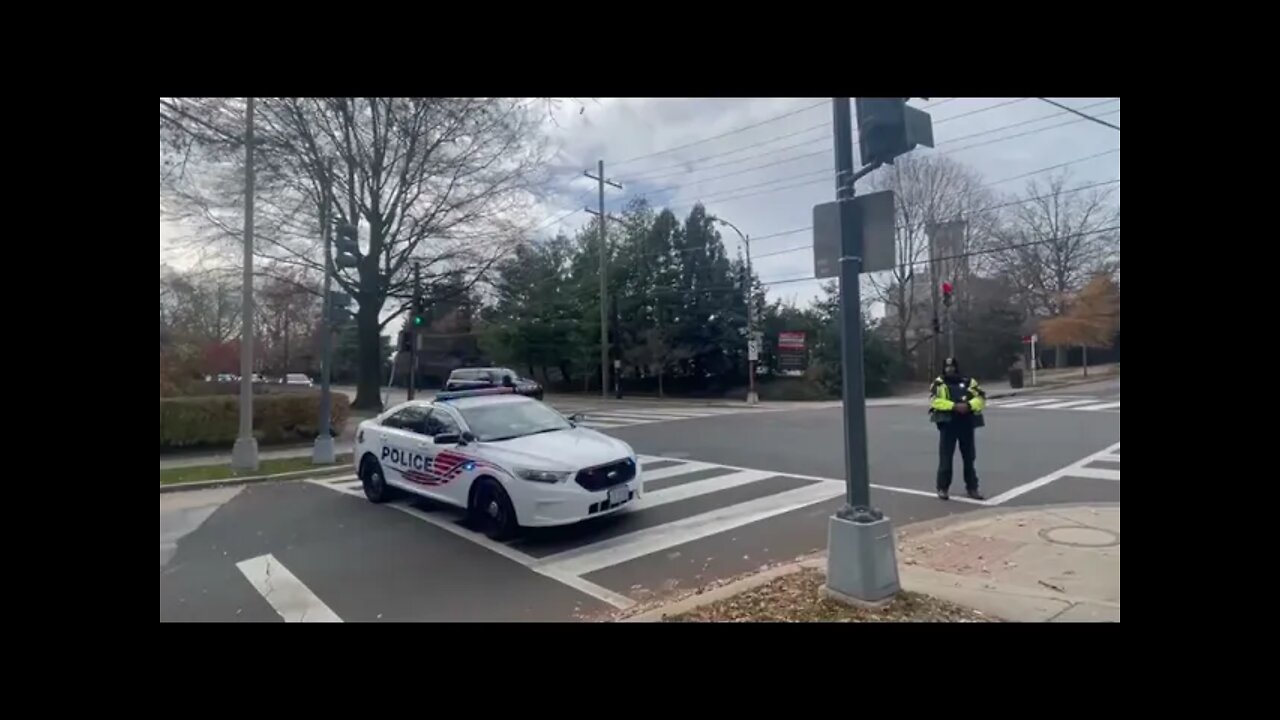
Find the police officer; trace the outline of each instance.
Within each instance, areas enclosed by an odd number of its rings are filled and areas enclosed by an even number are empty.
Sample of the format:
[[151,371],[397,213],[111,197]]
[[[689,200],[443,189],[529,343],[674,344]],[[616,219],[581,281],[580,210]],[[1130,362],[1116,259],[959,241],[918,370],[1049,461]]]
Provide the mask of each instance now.
[[979,482],[975,467],[976,450],[974,438],[975,429],[984,425],[982,414],[985,404],[985,394],[974,379],[961,376],[957,359],[952,357],[945,360],[943,375],[934,380],[931,387],[930,417],[939,429],[939,461],[936,484],[938,498],[948,501],[953,472],[953,455],[958,444],[962,456],[964,481],[968,497],[978,500],[985,499],[979,491]]

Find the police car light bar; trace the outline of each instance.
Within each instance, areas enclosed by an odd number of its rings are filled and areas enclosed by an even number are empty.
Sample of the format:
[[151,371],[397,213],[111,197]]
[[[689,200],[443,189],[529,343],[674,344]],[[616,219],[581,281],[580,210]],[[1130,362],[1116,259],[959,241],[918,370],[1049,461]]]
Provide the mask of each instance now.
[[516,388],[503,387],[482,389],[451,391],[438,393],[435,397],[435,401],[444,401],[469,397],[473,397],[490,395],[513,394]]

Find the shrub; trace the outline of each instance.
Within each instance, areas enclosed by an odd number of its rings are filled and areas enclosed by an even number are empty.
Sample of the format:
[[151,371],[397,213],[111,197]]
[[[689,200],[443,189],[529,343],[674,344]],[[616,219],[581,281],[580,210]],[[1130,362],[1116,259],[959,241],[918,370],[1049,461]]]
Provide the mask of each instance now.
[[820,401],[839,399],[839,395],[831,393],[824,385],[809,376],[801,378],[791,378],[787,377],[771,378],[759,383],[757,388],[759,396],[762,401]]
[[[238,435],[239,397],[228,395],[198,397],[164,398],[160,399],[160,451],[185,448],[231,446]],[[319,392],[257,395],[253,403],[255,437],[264,444],[313,439],[318,431]],[[340,434],[350,414],[349,398],[340,392],[331,396],[331,422],[333,435]]]

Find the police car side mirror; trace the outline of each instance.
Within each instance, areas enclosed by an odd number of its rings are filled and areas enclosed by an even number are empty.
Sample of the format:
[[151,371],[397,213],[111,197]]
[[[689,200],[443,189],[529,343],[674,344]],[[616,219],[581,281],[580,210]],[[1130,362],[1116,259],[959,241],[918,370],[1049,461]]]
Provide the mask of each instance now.
[[505,387],[514,387],[515,385],[514,381],[511,375],[504,375],[502,379],[502,385]]
[[441,433],[434,436],[434,441],[436,445],[458,444],[461,438],[460,434],[454,433]]
[[568,420],[576,424],[582,421],[586,416],[580,412],[576,412],[568,417]]
[[461,440],[463,441],[458,444],[465,444],[475,442],[477,438],[474,434],[469,431],[464,431],[461,436]]

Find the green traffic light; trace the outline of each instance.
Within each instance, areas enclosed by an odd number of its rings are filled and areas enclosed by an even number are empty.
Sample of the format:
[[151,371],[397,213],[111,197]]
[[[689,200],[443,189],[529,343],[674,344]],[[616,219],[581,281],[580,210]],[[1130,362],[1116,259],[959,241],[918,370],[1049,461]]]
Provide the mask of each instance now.
[[413,320],[414,326],[421,326],[423,323],[423,318],[420,316],[414,316]]

